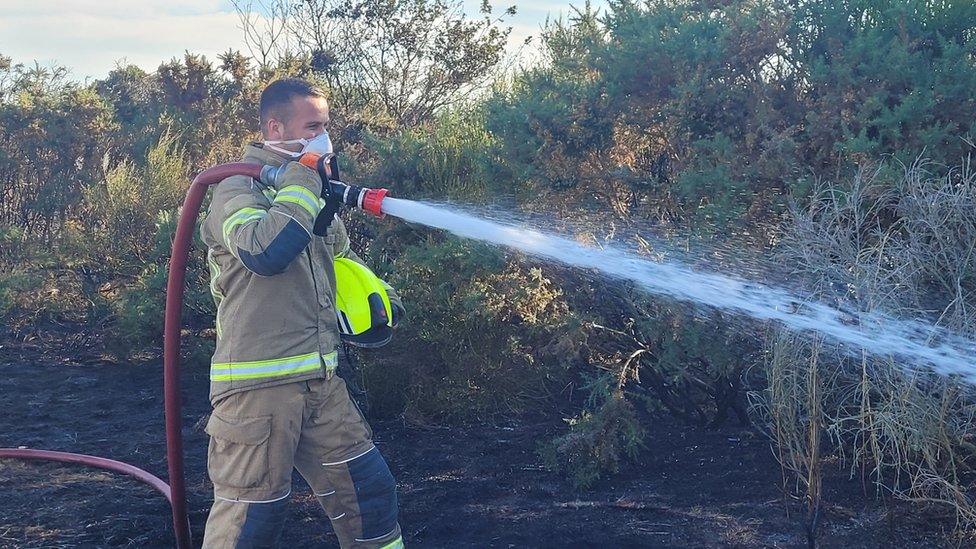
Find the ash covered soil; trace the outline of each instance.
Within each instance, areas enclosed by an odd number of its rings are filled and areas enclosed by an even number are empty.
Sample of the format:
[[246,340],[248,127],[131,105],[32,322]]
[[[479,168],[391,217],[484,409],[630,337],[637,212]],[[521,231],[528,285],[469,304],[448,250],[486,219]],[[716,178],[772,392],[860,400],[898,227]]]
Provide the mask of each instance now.
[[[706,430],[663,416],[649,420],[647,446],[636,461],[592,491],[578,492],[561,475],[543,470],[536,452],[539,442],[565,430],[560,417],[505,424],[475,424],[446,428],[422,428],[398,422],[372,422],[376,441],[397,477],[401,509],[400,521],[409,547],[807,547],[801,501],[783,500],[781,471],[766,440],[753,430],[737,427]],[[70,348],[59,341],[4,342],[0,350],[0,447],[22,447],[87,453],[128,462],[166,479],[162,404],[162,368],[159,362],[119,365],[52,348]],[[97,469],[0,459],[0,547],[173,547],[169,508],[164,498],[139,482]],[[884,501],[869,492],[836,463],[826,463],[820,547],[959,547],[973,542],[952,534],[954,520],[922,507]],[[209,410],[206,370],[186,368],[183,375],[183,415],[190,517],[195,543],[199,545],[211,497],[206,470],[207,437],[202,429]],[[282,543],[283,547],[339,547],[327,519],[297,473]]]

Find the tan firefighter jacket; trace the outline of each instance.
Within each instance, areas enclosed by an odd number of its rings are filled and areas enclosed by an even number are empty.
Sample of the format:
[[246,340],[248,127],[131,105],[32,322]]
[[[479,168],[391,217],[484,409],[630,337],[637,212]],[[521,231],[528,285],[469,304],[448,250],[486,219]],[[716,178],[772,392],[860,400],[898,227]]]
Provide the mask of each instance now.
[[[348,235],[342,222],[336,217],[324,238],[312,235],[314,221],[323,203],[320,199],[321,181],[314,171],[294,162],[286,170],[276,188],[267,188],[247,176],[233,176],[216,185],[208,213],[201,229],[201,236],[207,247],[211,277],[210,288],[217,306],[216,325],[217,341],[210,372],[212,402],[238,391],[327,376],[336,366],[340,341],[335,308],[335,276],[333,262],[334,257],[348,257],[363,262],[350,248]],[[243,161],[279,166],[286,160],[272,152],[250,144],[245,150]],[[390,299],[400,304],[396,293],[387,285]]]

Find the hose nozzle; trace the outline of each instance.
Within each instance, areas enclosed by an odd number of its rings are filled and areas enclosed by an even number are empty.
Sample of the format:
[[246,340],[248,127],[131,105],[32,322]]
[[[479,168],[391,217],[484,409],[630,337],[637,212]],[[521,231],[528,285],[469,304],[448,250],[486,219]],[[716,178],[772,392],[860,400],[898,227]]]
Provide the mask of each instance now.
[[[334,155],[329,154],[321,155],[314,153],[305,153],[298,159],[300,163],[317,171],[323,181],[322,198],[328,200],[339,200],[343,205],[353,208],[359,208],[378,217],[383,217],[382,202],[389,191],[385,189],[374,189],[347,184],[338,180],[338,167],[334,160]],[[260,181],[267,186],[274,187],[278,178],[283,171],[286,164],[279,166],[265,165],[261,171]]]
[[329,180],[327,186],[329,195],[340,198],[342,204],[352,208],[358,208],[378,217],[383,217],[382,206],[382,202],[389,191],[386,189],[374,189],[347,184],[336,180]]

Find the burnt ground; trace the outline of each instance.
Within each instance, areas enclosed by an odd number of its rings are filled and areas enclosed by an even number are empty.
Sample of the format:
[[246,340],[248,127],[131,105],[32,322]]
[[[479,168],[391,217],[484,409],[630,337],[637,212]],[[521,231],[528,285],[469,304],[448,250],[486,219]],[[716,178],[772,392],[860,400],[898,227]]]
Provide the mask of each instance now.
[[[648,422],[648,445],[636,461],[592,491],[579,493],[563,478],[542,468],[536,455],[538,442],[563,431],[560,418],[503,425],[476,424],[449,428],[419,428],[398,422],[373,422],[375,437],[398,481],[402,524],[408,547],[806,547],[800,502],[783,500],[781,472],[766,440],[751,430],[733,427],[711,430],[692,427],[663,416]],[[44,350],[64,347],[57,341],[35,341],[0,346],[0,447],[25,447],[88,453],[129,462],[166,478],[161,364],[155,361],[118,365],[79,353]],[[172,547],[169,510],[164,498],[140,483],[115,474],[73,466],[0,459],[0,547]],[[819,541],[821,547],[958,547],[972,543],[952,534],[953,520],[920,507],[882,502],[836,466],[828,466],[824,486],[826,504]],[[206,435],[201,429],[209,409],[205,369],[184,371],[184,425],[189,505],[195,541],[199,543],[210,500],[210,487],[206,475]],[[282,547],[338,547],[327,520],[297,474]]]

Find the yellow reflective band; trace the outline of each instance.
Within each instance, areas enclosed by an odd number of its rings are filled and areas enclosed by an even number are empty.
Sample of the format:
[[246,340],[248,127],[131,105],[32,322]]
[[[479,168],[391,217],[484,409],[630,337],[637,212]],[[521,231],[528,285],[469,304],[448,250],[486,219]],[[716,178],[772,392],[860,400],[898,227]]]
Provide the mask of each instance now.
[[246,207],[239,210],[229,217],[222,225],[222,230],[224,241],[229,250],[233,251],[233,247],[230,246],[229,239],[230,234],[235,228],[248,222],[261,219],[267,215],[267,211],[259,208]]
[[324,365],[327,370],[334,370],[338,365],[338,351],[334,351],[326,355],[322,355],[321,358]]
[[274,199],[274,203],[279,203],[286,202],[298,204],[307,211],[311,216],[316,216],[321,208],[318,204],[318,197],[305,187],[298,185],[292,185],[280,189]]
[[312,353],[270,360],[224,363],[215,363],[211,365],[210,377],[212,381],[232,381],[286,376],[314,371],[324,367],[328,369],[334,369],[338,361],[338,355],[335,351],[326,355]]
[[220,312],[220,305],[224,297],[218,286],[219,281],[219,277],[221,273],[219,265],[213,257],[212,249],[208,248],[207,255],[207,259],[211,274],[210,289],[217,309],[215,317],[215,327],[218,340],[222,335],[222,329],[219,316]]
[[219,281],[219,277],[221,273],[219,265],[213,257],[212,250],[208,248],[207,255],[207,259],[211,274],[210,289],[217,305],[218,305],[224,296],[220,291],[218,285]]
[[388,544],[384,545],[379,549],[404,549],[404,544],[401,536],[400,536]]

